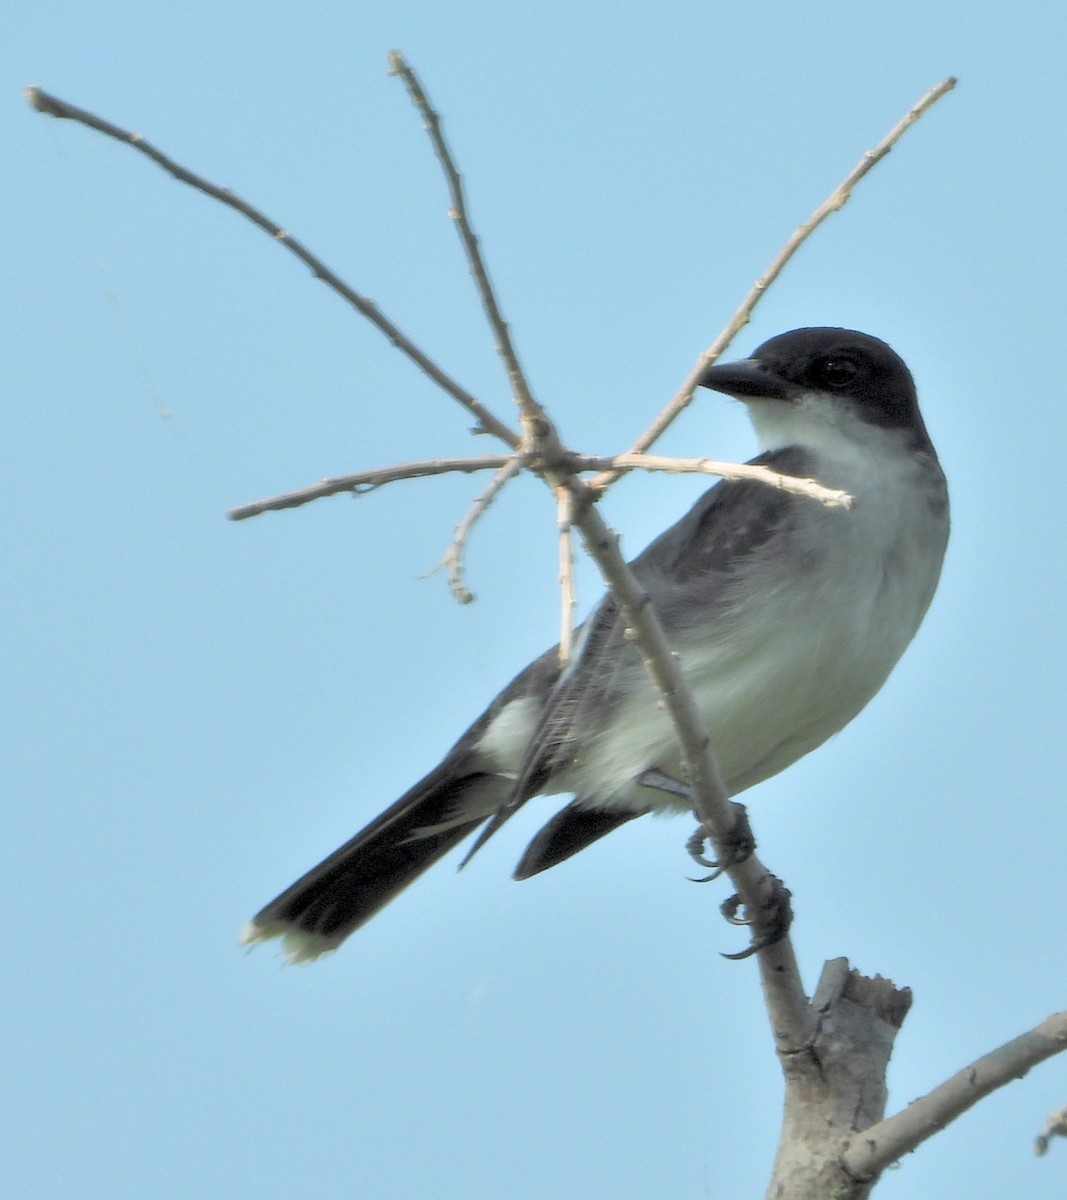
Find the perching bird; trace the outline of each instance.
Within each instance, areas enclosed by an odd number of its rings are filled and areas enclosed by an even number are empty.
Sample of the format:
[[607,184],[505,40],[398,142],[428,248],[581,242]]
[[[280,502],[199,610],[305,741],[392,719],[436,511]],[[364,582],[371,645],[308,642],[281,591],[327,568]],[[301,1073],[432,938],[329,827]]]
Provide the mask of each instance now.
[[[918,408],[915,386],[906,365],[886,343],[859,332],[834,328],[805,328],[770,339],[747,360],[708,367],[699,383],[745,402],[762,448],[754,462],[846,491],[855,499],[851,508],[833,507],[753,481],[719,482],[630,564],[658,615],[704,719],[728,794],[732,796],[776,774],[841,730],[877,693],[916,632],[935,592],[950,527],[945,479]],[[647,785],[654,774],[680,779],[683,770],[677,737],[610,594],[579,629],[573,663],[562,671],[555,648],[534,661],[505,688],[434,770],[358,834],[261,910],[241,935],[246,945],[281,936],[290,962],[307,961],[333,949],[461,840],[537,794],[570,794],[574,798],[536,835],[514,871],[523,880],[568,858],[626,822],[654,810],[689,811],[684,795]]]

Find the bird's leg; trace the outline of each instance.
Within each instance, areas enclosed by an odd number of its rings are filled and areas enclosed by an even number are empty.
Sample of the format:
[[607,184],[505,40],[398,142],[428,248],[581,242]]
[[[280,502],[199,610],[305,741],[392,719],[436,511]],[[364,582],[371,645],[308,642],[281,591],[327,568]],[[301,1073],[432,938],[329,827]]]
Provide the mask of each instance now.
[[726,959],[737,961],[745,959],[774,944],[786,936],[792,922],[791,893],[777,877],[769,876],[771,891],[767,901],[754,912],[746,910],[744,916],[737,915],[744,906],[740,897],[735,894],[721,904],[721,913],[730,924],[750,927],[753,935],[750,945],[743,951],[721,955]]
[[692,790],[689,784],[679,780],[657,768],[648,768],[637,777],[636,783],[642,785],[686,801],[691,805]]

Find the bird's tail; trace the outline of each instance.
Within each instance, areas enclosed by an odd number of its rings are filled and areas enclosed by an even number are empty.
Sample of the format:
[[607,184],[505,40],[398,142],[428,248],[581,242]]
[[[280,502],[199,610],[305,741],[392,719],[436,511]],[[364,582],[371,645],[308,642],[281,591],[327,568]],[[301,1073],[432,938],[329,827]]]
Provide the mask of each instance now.
[[507,797],[509,781],[497,775],[480,773],[458,774],[448,760],[355,836],[263,908],[242,931],[241,943],[250,946],[279,936],[290,963],[308,962],[336,948],[354,931],[483,822]]

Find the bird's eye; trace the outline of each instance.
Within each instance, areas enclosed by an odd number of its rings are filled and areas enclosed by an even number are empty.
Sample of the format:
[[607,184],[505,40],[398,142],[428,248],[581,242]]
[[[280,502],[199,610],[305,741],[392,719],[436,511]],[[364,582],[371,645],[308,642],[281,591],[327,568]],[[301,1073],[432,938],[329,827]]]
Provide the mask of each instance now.
[[837,356],[825,358],[815,364],[814,374],[818,382],[823,386],[829,389],[834,390],[845,388],[855,381],[860,372],[856,363],[850,358]]

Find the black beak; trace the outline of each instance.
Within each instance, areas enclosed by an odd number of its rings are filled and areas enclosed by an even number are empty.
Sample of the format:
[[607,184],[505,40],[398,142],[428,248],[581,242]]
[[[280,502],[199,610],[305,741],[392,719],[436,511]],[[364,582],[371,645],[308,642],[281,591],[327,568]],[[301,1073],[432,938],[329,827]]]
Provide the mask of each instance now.
[[746,359],[722,364],[717,363],[705,369],[697,384],[743,400],[757,398],[791,400],[799,390],[797,385],[785,379],[758,359]]

